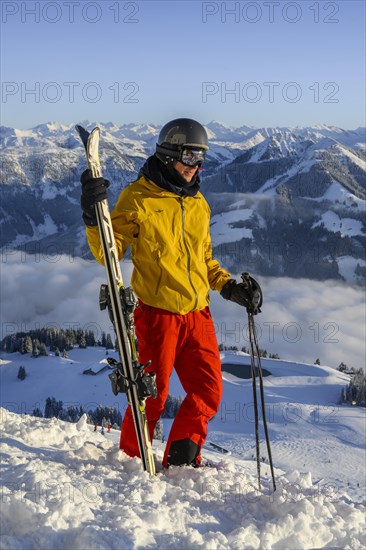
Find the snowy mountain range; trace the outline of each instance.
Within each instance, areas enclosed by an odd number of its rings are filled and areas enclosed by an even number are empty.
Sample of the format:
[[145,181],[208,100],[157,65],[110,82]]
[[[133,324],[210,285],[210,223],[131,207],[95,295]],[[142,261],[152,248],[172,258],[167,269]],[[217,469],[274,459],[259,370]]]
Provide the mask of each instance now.
[[[228,548],[289,549],[339,548],[359,550],[365,547],[364,517],[365,509],[365,408],[337,404],[341,392],[349,380],[349,376],[328,367],[263,358],[263,366],[270,374],[263,379],[268,425],[277,486],[277,491],[273,493],[260,414],[261,462],[262,490],[258,489],[256,473],[252,381],[229,373],[225,365],[235,366],[239,374],[250,358],[242,352],[222,352],[224,394],[219,412],[209,425],[209,441],[224,445],[232,454],[222,456],[205,447],[202,456],[211,462],[211,467],[198,468],[184,467],[160,468],[155,479],[142,472],[139,459],[128,457],[118,449],[119,429],[101,435],[101,427],[95,433],[84,416],[75,424],[52,418],[37,418],[28,414],[36,406],[43,408],[47,396],[62,400],[65,406],[84,406],[87,410],[98,405],[109,405],[125,410],[125,396],[113,396],[106,371],[94,376],[82,375],[89,366],[96,370],[105,362],[105,348],[73,348],[66,359],[54,356],[32,358],[29,354],[3,353],[0,362],[2,396],[0,414],[3,458],[2,467],[1,546],[10,550],[23,548],[126,549],[161,548],[165,549]],[[153,446],[157,464],[161,464],[165,444],[154,439]],[[184,394],[174,373],[169,390],[173,396]],[[23,381],[16,378],[20,364],[25,367],[26,377]],[[172,421],[164,418],[163,425],[165,441]]]
[[[206,126],[210,142],[210,149],[202,174],[202,189],[212,208],[212,236],[215,254],[230,271],[237,272],[247,270],[263,275],[302,277],[317,279],[342,279],[351,283],[362,284],[366,276],[365,237],[366,161],[365,128],[349,131],[324,125],[302,128],[235,128],[213,121]],[[79,178],[85,167],[84,152],[72,124],[47,123],[25,130],[1,127],[0,138],[3,159],[1,169],[1,246],[9,250],[20,249],[30,253],[58,254],[63,253],[89,258],[79,206],[80,187]],[[153,152],[159,127],[147,124],[129,124],[120,126],[111,122],[102,124],[101,158],[105,176],[112,181],[109,194],[112,207],[121,189],[134,179],[145,158]],[[82,121],[82,125],[91,128],[97,124]]]

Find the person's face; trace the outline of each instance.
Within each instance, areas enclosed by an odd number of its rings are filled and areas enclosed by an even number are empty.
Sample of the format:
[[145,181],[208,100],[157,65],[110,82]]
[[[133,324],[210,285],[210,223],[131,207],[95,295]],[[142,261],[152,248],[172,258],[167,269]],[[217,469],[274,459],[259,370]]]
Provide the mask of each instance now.
[[198,166],[192,167],[188,166],[184,164],[179,161],[175,161],[173,165],[174,169],[180,174],[187,183],[190,183],[195,175],[198,169]]

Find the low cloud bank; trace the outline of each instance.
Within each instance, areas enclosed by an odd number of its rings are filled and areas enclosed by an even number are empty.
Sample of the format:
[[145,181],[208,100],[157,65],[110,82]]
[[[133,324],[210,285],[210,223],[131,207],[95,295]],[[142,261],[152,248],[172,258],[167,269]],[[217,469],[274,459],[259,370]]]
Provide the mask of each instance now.
[[[362,368],[365,364],[365,297],[362,289],[333,281],[319,282],[306,279],[272,278],[260,277],[264,298],[262,313],[255,318],[261,347],[271,353],[278,353],[282,359],[313,363],[319,357],[321,364],[336,367],[343,361],[350,367]],[[64,256],[52,262],[19,252],[1,260],[1,337],[17,331],[25,331],[48,325],[77,328],[92,329],[100,336],[101,331],[112,332],[112,327],[106,312],[99,311],[99,285],[105,282],[104,268],[95,262]],[[229,346],[248,347],[246,311],[231,302],[224,301],[218,293],[212,292],[211,308],[219,343]],[[125,285],[129,283],[132,270],[132,262],[126,261],[122,263]]]
[[[261,347],[271,353],[278,353],[281,358],[313,363],[319,358],[321,364],[336,367],[343,361],[350,367],[363,367],[365,363],[365,298],[362,289],[334,281],[313,281],[306,279],[276,278],[261,277],[260,282],[264,297],[262,312],[255,318]],[[225,345],[248,346],[247,323],[246,312],[234,304],[223,302],[220,296],[213,296],[211,310],[217,322],[218,339]]]

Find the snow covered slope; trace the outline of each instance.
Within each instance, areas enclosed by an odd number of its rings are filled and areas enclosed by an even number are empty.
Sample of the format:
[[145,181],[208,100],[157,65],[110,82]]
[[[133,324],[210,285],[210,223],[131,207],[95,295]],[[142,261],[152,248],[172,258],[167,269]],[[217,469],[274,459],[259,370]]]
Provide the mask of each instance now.
[[164,549],[268,549],[341,548],[351,550],[364,549],[364,505],[353,502],[351,494],[343,492],[335,493],[312,478],[311,473],[301,473],[290,466],[288,474],[277,471],[279,487],[274,495],[267,481],[261,494],[257,489],[252,463],[233,459],[222,461],[215,467],[196,469],[185,467],[173,467],[151,479],[141,471],[138,459],[130,459],[118,450],[112,441],[97,433],[91,432],[83,417],[76,425],[59,421],[20,416],[1,409],[1,421],[3,432],[3,491],[1,548],[6,549],[125,549],[159,548]]
[[[118,430],[104,435],[87,426],[83,418],[75,425],[52,419],[39,419],[22,413],[38,404],[42,407],[47,396],[52,395],[68,404],[83,404],[91,408],[98,404],[125,407],[124,396],[112,396],[106,372],[96,376],[86,376],[81,373],[87,366],[96,369],[105,358],[105,351],[100,348],[70,350],[68,360],[52,356],[34,359],[16,354],[3,354],[0,367],[2,396],[3,464],[2,549],[32,548],[123,549],[161,548],[165,549],[228,548],[289,549],[335,548],[360,549],[365,547],[364,522],[365,488],[365,409],[337,404],[340,392],[350,378],[346,375],[328,367],[275,360],[263,360],[263,367],[272,374],[264,379],[267,418],[278,490],[273,494],[265,446],[261,428],[262,490],[258,492],[256,475],[252,385],[250,381],[225,373],[225,363],[243,366],[249,362],[248,356],[240,352],[222,352],[224,392],[219,412],[210,423],[209,440],[226,446],[232,454],[224,458],[205,447],[204,457],[214,462],[214,466],[197,469],[178,467],[163,471],[160,464],[164,448],[162,442],[154,441],[159,474],[153,479],[142,473],[138,459],[130,459],[118,450]],[[173,375],[170,392],[174,395],[184,395],[179,382]],[[24,365],[28,376],[23,382],[15,378],[20,364]],[[165,438],[173,421],[164,419],[163,423]]]
[[[225,237],[223,241],[217,218],[213,220],[213,251],[230,271],[239,272],[251,265],[251,270],[261,275],[300,277],[304,275],[312,279],[341,279],[353,284],[363,284],[366,276],[365,237],[365,197],[366,190],[365,129],[350,131],[323,125],[301,128],[233,128],[212,120],[206,127],[209,135],[210,147],[202,172],[202,190],[207,197],[214,214],[224,215]],[[20,249],[31,254],[41,251],[48,255],[50,250],[84,258],[89,254],[80,213],[80,175],[85,168],[85,156],[72,124],[47,123],[28,130],[0,127],[0,144],[2,148],[3,160],[0,170],[0,182],[3,201],[0,210],[1,246],[7,250]],[[114,205],[121,190],[135,178],[145,158],[153,152],[159,128],[149,124],[129,124],[120,126],[108,121],[102,124],[101,159],[104,175],[113,183],[108,190],[110,205]],[[332,212],[338,219],[329,227],[327,212]],[[341,229],[351,219],[352,233]],[[82,125],[92,128],[96,124],[83,121]]]

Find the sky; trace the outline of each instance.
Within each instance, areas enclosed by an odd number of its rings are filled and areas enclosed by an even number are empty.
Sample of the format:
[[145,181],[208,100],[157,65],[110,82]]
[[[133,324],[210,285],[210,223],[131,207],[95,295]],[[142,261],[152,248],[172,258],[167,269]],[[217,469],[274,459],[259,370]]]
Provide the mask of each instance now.
[[51,120],[69,124],[84,120],[116,123],[145,122],[159,125],[179,116],[194,118],[205,124],[217,120],[232,126],[302,126],[326,124],[352,129],[365,125],[365,4],[362,0],[318,1],[212,1],[98,0],[10,1],[2,0],[1,5],[1,121],[2,125],[25,129]]

